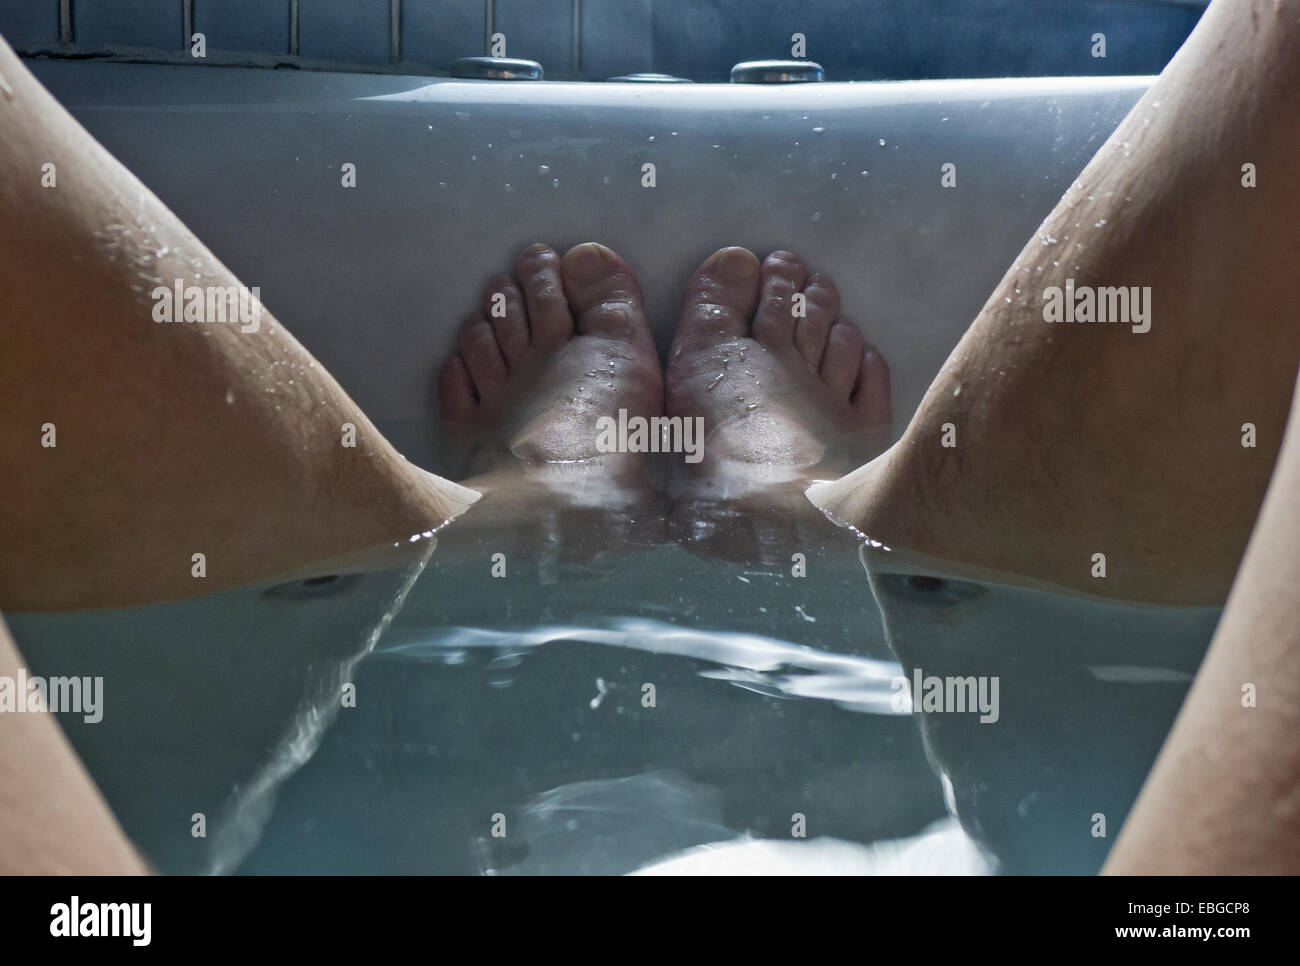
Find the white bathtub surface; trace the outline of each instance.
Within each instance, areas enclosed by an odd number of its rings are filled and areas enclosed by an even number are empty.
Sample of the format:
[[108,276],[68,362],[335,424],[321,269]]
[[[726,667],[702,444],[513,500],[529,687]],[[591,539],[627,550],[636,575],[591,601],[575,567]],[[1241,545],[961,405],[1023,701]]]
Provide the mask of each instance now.
[[[30,66],[82,123],[168,203],[340,380],[363,408],[412,460],[437,468],[433,379],[463,316],[479,306],[481,286],[529,243],[542,240],[560,249],[589,239],[606,243],[625,256],[641,278],[659,345],[667,350],[683,284],[700,261],[720,245],[791,249],[837,281],[846,313],[884,353],[894,369],[896,430],[901,430],[937,369],[1032,231],[1148,84],[1149,78],[1066,78],[765,86],[471,82],[411,77],[34,60]],[[940,187],[941,164],[956,164],[957,188]],[[341,186],[341,165],[356,164],[356,188]],[[641,186],[646,163],[655,164],[655,188]]]

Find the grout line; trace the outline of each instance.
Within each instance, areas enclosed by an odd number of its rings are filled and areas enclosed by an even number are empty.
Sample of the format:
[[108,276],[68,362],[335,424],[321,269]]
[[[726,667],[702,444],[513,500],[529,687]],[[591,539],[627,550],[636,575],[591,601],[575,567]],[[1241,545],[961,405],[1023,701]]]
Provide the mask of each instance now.
[[491,40],[495,27],[495,0],[485,0],[485,23],[486,27],[485,32],[483,53],[490,56],[491,50]]
[[401,61],[401,43],[400,39],[401,25],[401,14],[402,0],[390,0],[390,62],[395,65]]
[[194,0],[183,0],[183,38],[182,49],[189,51],[194,31]]
[[60,0],[59,14],[60,26],[60,44],[66,46],[71,44],[72,40],[72,15],[71,0]]
[[289,12],[290,16],[289,41],[290,48],[288,53],[292,56],[297,56],[299,52],[299,0],[290,0]]
[[582,37],[581,23],[582,5],[582,0],[573,0],[572,10],[573,24],[571,47],[571,71],[574,80],[581,79],[582,63],[581,49]]

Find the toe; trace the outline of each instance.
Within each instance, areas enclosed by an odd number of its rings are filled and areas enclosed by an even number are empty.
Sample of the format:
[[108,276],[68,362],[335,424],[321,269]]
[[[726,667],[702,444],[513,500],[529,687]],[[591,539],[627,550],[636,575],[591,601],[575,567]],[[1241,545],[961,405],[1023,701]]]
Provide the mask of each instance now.
[[785,347],[792,343],[797,319],[805,310],[804,300],[795,298],[796,294],[801,292],[806,278],[806,269],[798,257],[786,251],[776,251],[763,261],[761,272],[761,296],[753,324],[753,335],[761,343],[771,348]]
[[510,276],[503,274],[493,278],[485,291],[483,312],[492,327],[503,356],[508,366],[513,367],[528,346],[529,340],[528,323],[523,294]]
[[804,315],[797,319],[794,334],[794,343],[802,357],[815,370],[820,366],[831,328],[838,318],[841,304],[838,289],[824,276],[815,273],[808,281],[804,288]]
[[532,344],[546,350],[554,349],[573,335],[574,323],[564,293],[558,254],[545,245],[535,244],[524,251],[516,262],[515,273],[524,294]]
[[439,375],[438,390],[440,413],[443,420],[449,423],[467,423],[472,421],[477,412],[477,404],[470,375],[461,355],[455,354],[445,363]]
[[714,344],[728,339],[747,336],[759,296],[759,264],[755,255],[745,248],[729,247],[716,252],[705,261],[688,282],[683,298],[683,310],[677,336],[684,344]]
[[863,356],[863,338],[856,326],[842,322],[830,326],[825,352],[821,361],[820,374],[836,401],[841,403],[848,402],[857,380]]
[[890,371],[884,358],[874,346],[867,344],[862,351],[862,359],[852,397],[852,405],[860,415],[865,426],[869,428],[888,428],[892,421]]
[[491,325],[479,315],[468,320],[459,335],[459,351],[470,377],[479,400],[484,400],[502,386],[507,376],[507,367]]
[[601,335],[632,341],[649,341],[650,337],[639,286],[632,271],[618,255],[606,247],[595,243],[584,243],[571,248],[563,258],[561,268],[564,291],[575,316],[578,331],[583,334]]

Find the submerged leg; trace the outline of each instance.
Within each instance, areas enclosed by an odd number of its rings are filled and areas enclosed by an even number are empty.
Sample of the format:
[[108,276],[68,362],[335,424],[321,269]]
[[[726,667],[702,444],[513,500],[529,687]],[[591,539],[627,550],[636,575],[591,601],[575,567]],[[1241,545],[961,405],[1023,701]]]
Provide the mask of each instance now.
[[[0,835],[6,846],[0,853],[0,875],[104,874],[109,875],[136,874],[146,871],[145,865],[126,840],[115,819],[49,711],[18,713],[6,708],[4,727],[0,729]],[[24,662],[0,618],[0,677],[15,681]],[[27,702],[27,694],[18,694],[15,699]]]
[[1212,644],[1191,691],[1111,855],[1104,872],[1148,874],[1296,874],[1300,869],[1300,628],[1300,560],[1295,549],[1300,540],[1300,399],[1297,395],[1277,469]]

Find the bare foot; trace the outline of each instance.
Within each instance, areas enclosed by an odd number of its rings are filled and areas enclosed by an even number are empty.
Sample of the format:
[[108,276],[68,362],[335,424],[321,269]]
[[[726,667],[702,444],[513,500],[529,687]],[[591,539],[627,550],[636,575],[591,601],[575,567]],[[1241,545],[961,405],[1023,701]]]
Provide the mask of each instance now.
[[598,420],[602,417],[618,418],[620,409],[647,419],[662,414],[662,377],[637,281],[627,264],[608,247],[585,242],[561,256],[543,244],[532,245],[516,260],[515,277],[500,275],[486,287],[482,312],[469,318],[460,334],[459,351],[443,366],[439,381],[440,408],[449,437],[471,450],[468,469],[479,471],[521,461],[531,464],[618,463],[598,450]]
[[733,246],[716,252],[694,273],[683,298],[683,313],[670,355],[666,378],[666,410],[669,417],[704,418],[703,460],[697,468],[710,480],[774,482],[806,476],[827,465],[851,465],[878,452],[888,440],[890,426],[889,371],[881,355],[865,342],[856,326],[839,321],[840,296],[826,276],[808,274],[802,262],[790,252],[776,251],[761,264],[749,250]]

